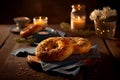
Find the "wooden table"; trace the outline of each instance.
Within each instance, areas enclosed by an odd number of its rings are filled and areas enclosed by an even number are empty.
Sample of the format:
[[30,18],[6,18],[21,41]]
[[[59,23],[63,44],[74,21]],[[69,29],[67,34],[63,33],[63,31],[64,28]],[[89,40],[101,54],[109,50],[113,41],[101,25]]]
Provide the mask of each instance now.
[[[36,71],[30,68],[28,64],[27,63],[27,58],[25,57],[16,57],[10,54],[11,52],[12,51],[20,48],[31,47],[28,43],[22,44],[24,43],[16,43],[14,40],[15,37],[19,37],[19,35],[18,34],[14,34],[10,32],[10,28],[14,25],[0,25],[0,80],[120,80],[120,73],[119,69],[120,59],[120,40],[103,40],[103,39],[96,36],[97,35],[92,35],[88,37],[87,38],[91,41],[93,45],[96,44],[98,45],[99,51],[102,56],[102,57],[99,62],[98,62],[93,66],[85,68],[78,73],[75,78],[69,78],[63,77],[59,75],[60,76],[55,76],[48,74],[47,74],[44,72]],[[51,27],[56,28],[54,29],[59,29],[59,25],[51,25]]]

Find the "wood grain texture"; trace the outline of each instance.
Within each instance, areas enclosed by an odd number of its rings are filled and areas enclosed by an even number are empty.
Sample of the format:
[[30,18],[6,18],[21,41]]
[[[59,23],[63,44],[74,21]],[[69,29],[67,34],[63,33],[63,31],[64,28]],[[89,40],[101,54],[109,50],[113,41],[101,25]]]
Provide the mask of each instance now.
[[105,40],[108,48],[109,48],[109,49],[111,53],[111,56],[112,54],[114,58],[119,62],[120,62],[120,40]]
[[[82,69],[74,78],[66,77],[60,76],[62,75],[48,74],[40,70],[39,72],[37,69],[37,71],[29,66],[27,62],[27,58],[25,57],[17,57],[10,54],[11,52],[12,51],[21,48],[32,47],[29,44],[17,43],[13,40],[15,37],[19,37],[19,35],[16,35],[9,32],[9,28],[6,28],[8,32],[6,33],[10,33],[9,36],[2,47],[1,46],[0,53],[0,80],[9,80],[7,79],[14,80],[48,80],[82,80],[119,80],[119,68],[116,62],[114,61],[113,56],[118,56],[120,55],[116,52],[119,52],[119,41],[114,41],[108,40],[104,41],[103,39],[98,37],[94,34],[90,36],[86,37],[87,38],[91,41],[92,45],[98,45],[98,49],[101,55],[101,57],[97,63],[95,65],[91,66],[87,66]],[[51,27],[61,30],[59,25],[51,25]],[[7,34],[5,33],[6,34],[2,34],[2,36]],[[0,30],[2,29],[1,27]],[[111,54],[112,52],[112,56]],[[4,43],[4,40],[3,41]]]
[[9,36],[10,34],[9,29],[10,31],[10,27],[7,25],[0,25],[0,48],[1,48],[6,40]]

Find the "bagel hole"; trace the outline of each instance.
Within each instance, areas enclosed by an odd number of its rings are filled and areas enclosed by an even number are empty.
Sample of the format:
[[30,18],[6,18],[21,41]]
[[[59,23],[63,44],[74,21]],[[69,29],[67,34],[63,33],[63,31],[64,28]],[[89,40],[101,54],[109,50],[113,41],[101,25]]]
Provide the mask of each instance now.
[[52,49],[54,49],[58,47],[58,44],[56,43],[52,45]]

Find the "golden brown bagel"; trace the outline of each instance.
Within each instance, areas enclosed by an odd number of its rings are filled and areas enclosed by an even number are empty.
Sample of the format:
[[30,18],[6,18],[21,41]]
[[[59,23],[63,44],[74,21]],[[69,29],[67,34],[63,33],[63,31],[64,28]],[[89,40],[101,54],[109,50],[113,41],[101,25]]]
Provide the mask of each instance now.
[[30,24],[22,30],[20,32],[20,37],[26,38],[27,37],[43,29],[43,27],[38,25],[32,24]]
[[52,37],[48,38],[39,43],[37,47],[36,48],[35,55],[39,58],[44,61],[62,61],[69,57],[72,53],[73,51],[73,46],[71,40],[69,38],[61,37]]
[[92,46],[90,41],[88,39],[79,37],[70,37],[71,41],[72,39],[73,49],[73,54],[78,54],[83,55],[89,52]]

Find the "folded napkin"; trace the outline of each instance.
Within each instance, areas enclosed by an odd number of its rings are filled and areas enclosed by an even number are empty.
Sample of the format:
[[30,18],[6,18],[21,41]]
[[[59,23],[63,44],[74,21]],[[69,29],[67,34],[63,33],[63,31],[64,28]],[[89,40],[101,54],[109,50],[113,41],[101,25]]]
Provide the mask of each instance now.
[[11,52],[12,55],[19,57],[27,57],[27,55],[35,55],[35,47],[32,47],[28,48],[23,48],[17,49]]
[[[80,56],[74,55],[70,57],[64,61],[60,62],[49,62],[41,61],[39,62],[43,70],[44,71],[48,73],[55,73],[62,74],[68,76],[75,76],[80,70],[81,66],[85,66],[85,63],[81,61],[84,59],[100,58],[101,58],[101,55],[99,54],[98,47],[97,45],[93,45],[91,50],[90,50],[89,54],[82,56]],[[12,54],[12,55],[20,57],[26,57],[28,55],[34,55],[35,51],[35,47],[30,47],[32,48],[21,48],[16,50],[10,53]]]
[[64,32],[60,30],[55,30],[49,27],[46,27],[45,29],[38,32],[39,33],[34,34],[32,38],[36,40],[34,43],[36,45],[43,40],[49,37],[53,37],[57,36],[64,37],[68,35]]

